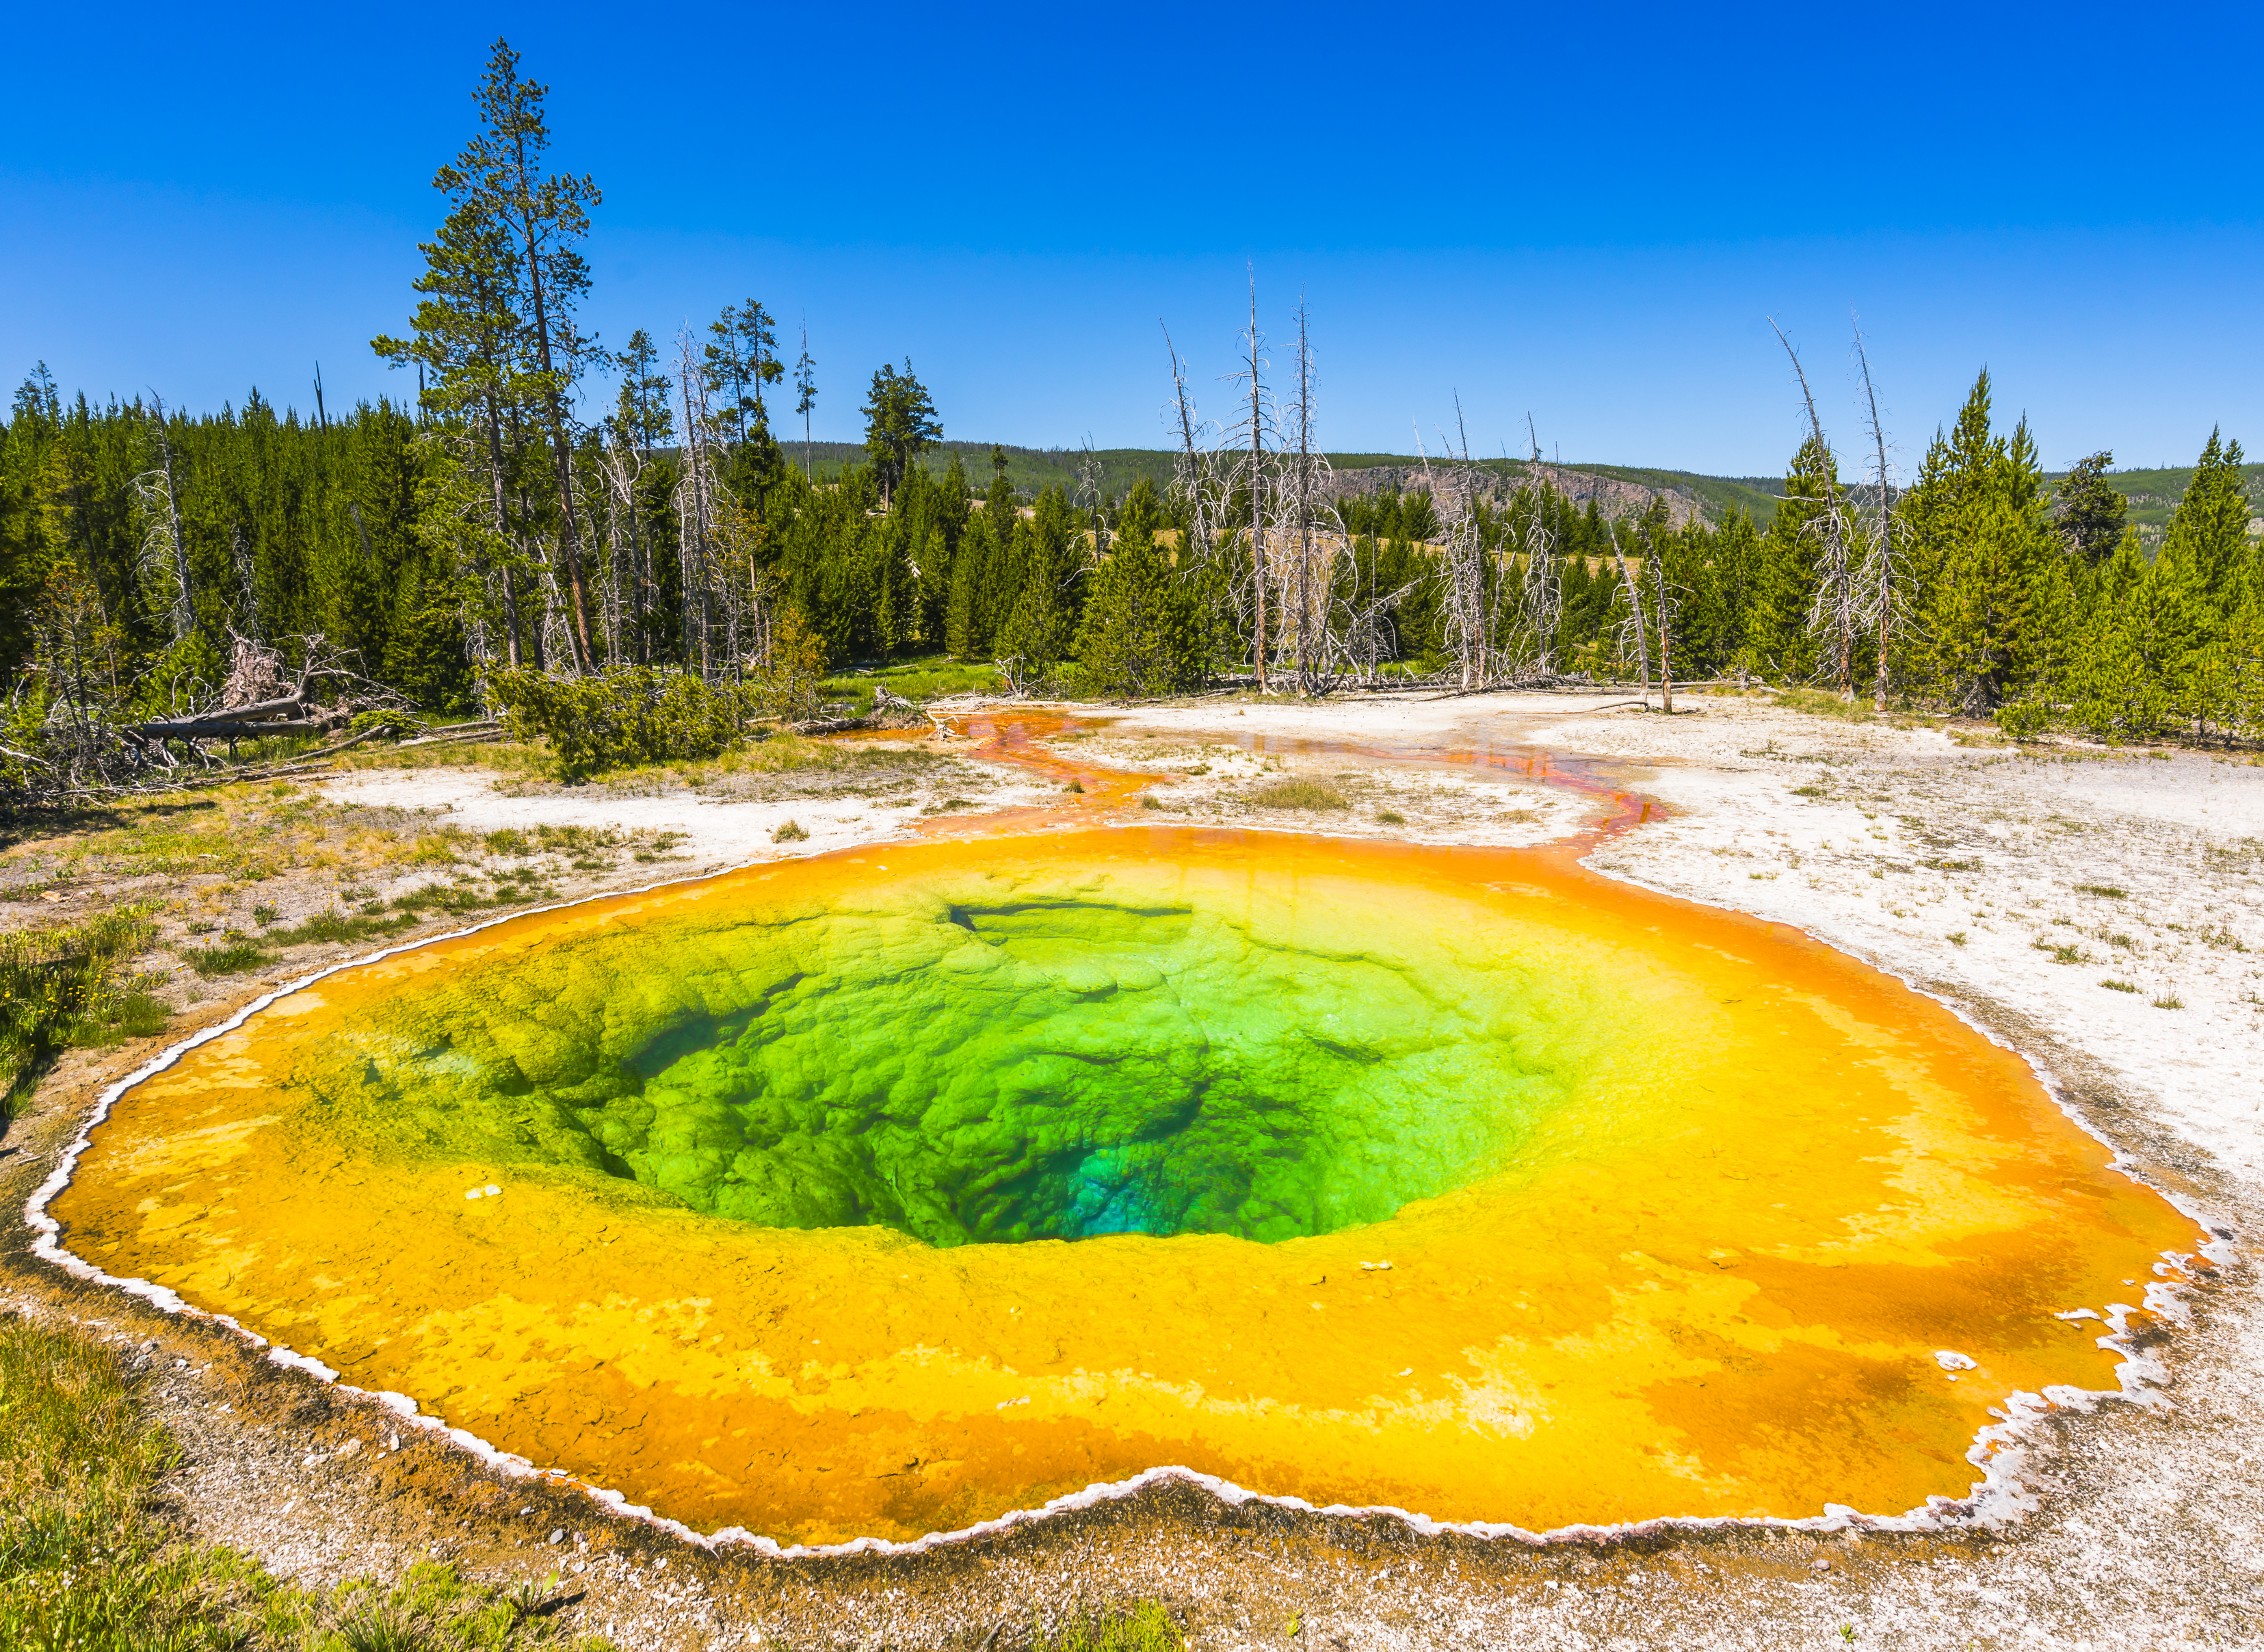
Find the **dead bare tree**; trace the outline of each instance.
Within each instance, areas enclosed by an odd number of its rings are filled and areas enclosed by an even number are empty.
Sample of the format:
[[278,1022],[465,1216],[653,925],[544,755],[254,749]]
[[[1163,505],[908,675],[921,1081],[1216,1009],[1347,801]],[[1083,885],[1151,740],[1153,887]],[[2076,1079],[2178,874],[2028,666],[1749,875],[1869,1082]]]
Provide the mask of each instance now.
[[1450,475],[1449,510],[1446,521],[1445,614],[1447,635],[1457,654],[1460,685],[1465,691],[1484,686],[1488,679],[1491,615],[1489,611],[1484,524],[1457,394],[1455,398],[1462,469]]
[[1886,712],[1894,646],[1905,630],[1905,594],[1912,586],[1901,538],[1902,525],[1894,510],[1885,437],[1859,324],[1854,327],[1854,341],[1865,394],[1874,453],[1869,506],[1860,524],[1864,548],[1858,576],[1864,602],[1876,627],[1873,689],[1876,712]]
[[256,637],[262,630],[254,560],[240,523],[230,526],[230,548],[231,569],[238,587],[240,611],[239,616],[246,631]]
[[193,596],[178,504],[178,487],[163,400],[152,392],[149,422],[158,448],[159,465],[133,478],[132,486],[143,525],[140,552],[141,571],[146,586],[163,593],[161,601],[176,643],[185,639],[195,628]]
[[1179,551],[1173,563],[1174,578],[1194,591],[1199,610],[1208,617],[1225,614],[1234,636],[1241,634],[1240,591],[1223,557],[1230,489],[1221,455],[1211,442],[1216,430],[1198,416],[1186,380],[1185,365],[1160,317],[1172,364],[1175,398],[1166,420],[1179,439],[1174,462],[1173,491],[1185,507],[1187,525]]
[[[1534,507],[1523,528],[1520,547],[1523,561],[1521,588],[1522,622],[1529,641],[1532,669],[1543,679],[1555,675],[1555,641],[1562,621],[1563,594],[1554,542],[1542,507],[1548,484],[1545,477],[1533,486]],[[1544,475],[1533,419],[1528,413],[1529,481]]]
[[1772,318],[1771,324],[1791,361],[1801,391],[1817,458],[1827,478],[1825,506],[1805,527],[1818,540],[1818,557],[1807,629],[1825,641],[1830,678],[1839,683],[1850,703],[1854,696],[1854,677],[1858,641],[1866,622],[1864,593],[1843,499],[1832,477],[1837,469],[1796,350]]
[[1658,673],[1663,712],[1673,714],[1672,668],[1673,623],[1681,606],[1666,579],[1665,558],[1658,554],[1655,542],[1645,560],[1651,584],[1650,618],[1658,644]]
[[1650,637],[1643,590],[1626,557],[1617,522],[1607,523],[1610,544],[1630,612],[1620,627],[1622,648],[1631,635],[1636,646],[1642,682],[1642,695],[1644,707],[1648,710],[1651,686]]
[[645,462],[642,450],[616,429],[600,452],[599,462],[606,485],[609,557],[613,586],[609,606],[613,654],[617,661],[625,658],[621,632],[624,623],[634,632],[638,663],[648,663],[649,644],[648,617],[654,585],[649,548],[641,521]]
[[1300,693],[1310,695],[1328,692],[1351,658],[1346,649],[1345,615],[1339,613],[1337,587],[1339,564],[1349,553],[1349,542],[1330,495],[1330,466],[1315,441],[1316,389],[1308,309],[1302,300],[1298,310],[1298,363],[1295,397],[1286,410],[1288,428],[1283,430],[1274,495],[1273,537],[1279,570],[1275,612],[1294,615],[1294,622],[1286,627]]
[[1248,441],[1247,458],[1240,480],[1248,491],[1251,580],[1254,615],[1252,658],[1259,693],[1270,693],[1266,513],[1271,477],[1266,441],[1269,434],[1279,434],[1267,404],[1264,375],[1264,338],[1258,326],[1253,268],[1250,277],[1250,320],[1244,337],[1246,348],[1245,367],[1235,378],[1247,382],[1248,411],[1234,433]]
[[679,388],[681,395],[682,430],[679,443],[680,469],[675,500],[678,518],[684,651],[687,665],[696,658],[702,680],[712,680],[714,669],[712,590],[722,488],[710,452],[711,424],[697,343],[687,327],[680,335]]

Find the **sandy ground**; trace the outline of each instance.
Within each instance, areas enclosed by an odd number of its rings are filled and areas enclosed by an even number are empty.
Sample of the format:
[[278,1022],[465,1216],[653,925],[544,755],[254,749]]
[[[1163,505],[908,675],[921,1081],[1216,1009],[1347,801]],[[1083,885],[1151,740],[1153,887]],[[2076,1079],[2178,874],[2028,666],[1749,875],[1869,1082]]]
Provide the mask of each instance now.
[[[1595,811],[1593,797],[1524,776],[1536,753],[1662,801],[1671,812],[1602,844],[1590,863],[1653,887],[1794,924],[1935,994],[2038,1064],[2069,1106],[2130,1164],[2220,1230],[2219,1267],[2157,1356],[2165,1379],[2147,1401],[2057,1414],[2035,1432],[2019,1470],[2029,1511],[2011,1524],[1930,1533],[1673,1528],[1539,1547],[1222,1502],[1183,1482],[918,1555],[789,1562],[702,1549],[604,1515],[570,1491],[500,1479],[440,1442],[399,1438],[382,1415],[259,1360],[224,1336],[61,1280],[8,1243],[0,1300],[91,1324],[156,1368],[162,1409],[190,1454],[178,1492],[196,1527],[298,1576],[327,1579],[438,1554],[509,1582],[555,1570],[574,1622],[630,1646],[1020,1646],[1030,1618],[1160,1597],[1202,1647],[2138,1647],[2264,1642],[2264,1336],[2253,1235],[2264,1203],[2264,766],[2202,754],[2011,748],[1980,732],[1844,724],[1723,697],[1672,718],[1590,698],[1402,698],[1359,704],[1169,707],[1120,713],[1050,744],[1065,760],[1152,774],[1155,805],[1194,820],[1513,844],[1562,836]],[[581,823],[680,833],[671,874],[899,836],[954,794],[991,810],[1063,801],[1055,776],[969,761],[902,797],[772,797],[715,790],[539,791],[475,772],[362,773],[328,784],[340,799],[435,811],[475,830]],[[18,1204],[123,1058],[66,1064],[0,1151],[0,1190]],[[1285,775],[1329,785],[1346,806],[1317,814],[1266,808],[1252,796]],[[770,834],[790,816],[811,836],[783,848]]]

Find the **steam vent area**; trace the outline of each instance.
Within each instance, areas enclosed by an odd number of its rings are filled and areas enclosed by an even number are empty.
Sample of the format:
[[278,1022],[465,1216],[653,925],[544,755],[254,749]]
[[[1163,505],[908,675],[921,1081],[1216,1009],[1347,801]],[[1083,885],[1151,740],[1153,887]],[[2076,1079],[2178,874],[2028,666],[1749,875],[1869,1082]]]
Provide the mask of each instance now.
[[491,1446],[690,1527],[813,1546],[946,1533],[1172,1466],[1266,1496],[1544,1532],[1678,1517],[1816,1517],[1831,1506],[1895,1515],[1971,1493],[2008,1397],[2117,1388],[2101,1319],[2197,1230],[2075,1125],[2023,1064],[1927,997],[1797,932],[1598,877],[1570,854],[1128,824],[1127,810],[1011,832],[857,848],[538,912],[342,968],[280,996],[124,1091],[52,1207],[69,1251],[112,1277],[144,1280]]

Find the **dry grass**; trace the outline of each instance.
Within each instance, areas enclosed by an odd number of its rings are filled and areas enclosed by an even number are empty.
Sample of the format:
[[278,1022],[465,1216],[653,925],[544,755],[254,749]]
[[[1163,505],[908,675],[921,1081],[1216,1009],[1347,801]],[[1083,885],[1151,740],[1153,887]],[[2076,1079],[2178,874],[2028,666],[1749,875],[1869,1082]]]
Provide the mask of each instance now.
[[1269,809],[1310,811],[1343,811],[1351,808],[1349,799],[1339,790],[1317,782],[1301,779],[1284,779],[1257,789],[1248,796],[1252,805]]

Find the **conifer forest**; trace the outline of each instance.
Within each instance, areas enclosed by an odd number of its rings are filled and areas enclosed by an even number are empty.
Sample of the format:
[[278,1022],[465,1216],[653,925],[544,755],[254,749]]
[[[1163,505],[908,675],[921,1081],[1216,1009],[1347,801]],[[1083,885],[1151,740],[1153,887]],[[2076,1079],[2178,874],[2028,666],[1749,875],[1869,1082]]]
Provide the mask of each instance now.
[[[2028,425],[1999,418],[1985,371],[1898,484],[1876,418],[1858,439],[1836,435],[1813,411],[1765,520],[1741,508],[1614,508],[1531,447],[1522,462],[1432,453],[1392,488],[1347,490],[1323,448],[1316,343],[1302,310],[1270,341],[1248,316],[1239,380],[1199,407],[1171,340],[1157,338],[1157,385],[1174,411],[1157,471],[1112,493],[1089,460],[1075,482],[1018,491],[1005,459],[940,449],[947,418],[908,360],[833,380],[756,295],[671,339],[642,330],[602,343],[583,331],[595,181],[546,172],[543,92],[499,43],[479,94],[480,129],[435,178],[438,221],[397,328],[373,339],[400,393],[349,408],[280,406],[257,389],[217,413],[72,395],[34,366],[0,426],[0,653],[11,677],[0,782],[17,793],[118,783],[204,760],[254,707],[284,707],[260,728],[323,733],[391,718],[519,715],[548,730],[599,706],[729,731],[755,718],[820,718],[826,673],[860,663],[945,655],[1002,695],[1132,698],[1223,690],[1319,696],[1421,680],[1448,691],[1579,680],[1625,682],[1647,695],[1723,679],[1993,720],[2015,737],[2059,726],[2103,740],[2264,739],[2264,572],[2239,440],[2212,434],[2163,534],[2142,536],[2103,454],[2047,477]],[[818,397],[862,397],[862,460],[819,472],[809,433]],[[1807,384],[1787,345],[1788,403]]]

